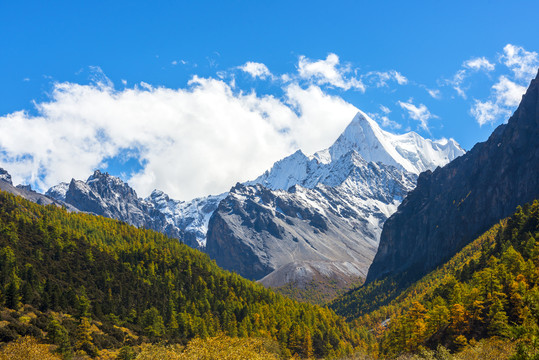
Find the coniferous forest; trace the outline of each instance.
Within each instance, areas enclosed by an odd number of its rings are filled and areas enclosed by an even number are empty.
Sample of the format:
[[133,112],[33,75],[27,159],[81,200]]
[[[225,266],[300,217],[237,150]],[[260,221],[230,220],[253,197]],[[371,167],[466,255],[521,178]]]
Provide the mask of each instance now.
[[517,208],[514,215],[501,221],[458,253],[447,263],[405,289],[397,286],[399,278],[388,278],[383,281],[371,283],[338,299],[331,304],[331,308],[362,326],[367,326],[376,336],[379,356],[392,358],[402,354],[417,352],[425,348],[435,349],[440,346],[458,352],[485,339],[499,339],[504,343],[503,347],[515,347],[512,359],[536,359],[539,355],[537,344],[539,332],[539,242],[539,200]]
[[294,301],[266,289],[262,286],[220,269],[204,254],[154,231],[142,230],[115,220],[79,213],[70,213],[54,206],[41,206],[1,191],[0,196],[0,287],[1,295],[0,342],[11,342],[22,336],[29,336],[42,343],[56,345],[56,352],[66,358],[83,355],[97,357],[111,349],[122,350],[129,359],[129,349],[144,344],[170,344],[185,345],[189,340],[221,337],[240,338],[266,338],[275,344],[267,344],[278,356],[332,357],[350,354],[362,346],[369,333],[352,329],[346,321],[326,308]]
[[413,284],[405,285],[396,277],[370,283],[334,300],[328,308],[294,301],[234,274],[221,270],[204,254],[154,231],[139,229],[119,221],[81,213],[70,213],[54,205],[42,206],[0,191],[0,341],[9,345],[2,348],[0,358],[108,358],[112,359],[177,358],[198,358],[202,352],[218,358],[337,358],[466,358],[483,350],[485,358],[535,359],[539,354],[539,242],[539,200],[517,208],[513,216],[501,221],[454,256],[450,261]]

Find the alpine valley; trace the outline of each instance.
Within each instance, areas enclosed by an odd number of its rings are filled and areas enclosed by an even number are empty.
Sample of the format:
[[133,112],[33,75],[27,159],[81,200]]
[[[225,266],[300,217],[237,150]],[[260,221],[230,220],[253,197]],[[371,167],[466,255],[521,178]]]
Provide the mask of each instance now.
[[382,130],[375,121],[362,112],[358,113],[333,145],[310,156],[298,151],[274,164],[272,168],[254,180],[235,186],[227,193],[186,201],[173,200],[161,190],[155,190],[145,199],[141,199],[130,186],[118,178],[97,170],[86,181],[74,180],[54,186],[44,194],[52,200],[79,211],[120,220],[138,227],[152,229],[178,239],[190,246],[206,252],[222,268],[233,271],[248,279],[256,280],[295,298],[321,303],[362,282],[376,253],[383,224],[394,213],[406,194],[414,188],[419,173],[442,166],[465,153],[453,139],[427,140],[413,132],[397,135]]
[[396,135],[384,131],[366,114],[359,112],[332,146],[308,156],[299,151],[275,163],[271,169],[252,181],[237,184],[227,193],[182,203],[155,189],[145,200],[120,179],[97,170],[85,181],[74,180],[50,188],[44,196],[23,185],[14,186],[7,170],[0,170],[0,338],[0,360],[37,358],[50,359],[276,359],[319,358],[336,359],[539,359],[539,116],[539,75],[532,81],[516,112],[483,143],[478,143],[466,154],[454,140],[427,140],[414,133]]

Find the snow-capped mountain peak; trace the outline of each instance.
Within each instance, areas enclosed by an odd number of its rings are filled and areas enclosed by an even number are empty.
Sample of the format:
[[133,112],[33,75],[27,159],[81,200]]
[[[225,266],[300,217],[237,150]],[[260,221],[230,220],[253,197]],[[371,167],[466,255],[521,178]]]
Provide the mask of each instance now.
[[65,201],[66,199],[66,194],[69,188],[69,183],[63,182],[61,182],[61,183],[50,188],[45,194],[46,195],[58,200]]
[[422,137],[413,131],[403,134],[393,134],[381,129],[379,125],[366,114],[359,111],[351,122],[335,142],[329,148],[316,153],[311,157],[325,163],[337,160],[351,150],[355,150],[368,162],[379,162],[409,171],[416,175],[428,169],[433,170],[439,166],[443,166],[460,155],[464,154],[464,150],[452,139],[430,140]]
[[273,167],[253,181],[245,183],[248,185],[261,184],[273,190],[287,190],[292,186],[298,184],[305,187],[311,188],[330,175],[338,171],[335,164],[339,162],[341,158],[346,157],[352,152],[356,153],[366,162],[380,163],[394,167],[416,175],[428,169],[433,170],[439,166],[443,166],[465,152],[453,139],[428,140],[413,132],[398,135],[382,130],[376,122],[362,112],[358,112],[351,122],[333,145],[308,157],[299,150],[293,154],[275,163]]

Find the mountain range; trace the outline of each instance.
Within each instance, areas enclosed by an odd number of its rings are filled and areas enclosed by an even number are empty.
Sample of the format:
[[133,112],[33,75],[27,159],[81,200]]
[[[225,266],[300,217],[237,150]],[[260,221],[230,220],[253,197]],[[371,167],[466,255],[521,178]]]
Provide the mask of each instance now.
[[362,112],[358,113],[333,145],[310,156],[305,155],[301,150],[275,163],[272,168],[254,180],[234,186],[229,192],[186,201],[173,200],[161,190],[155,190],[145,199],[139,198],[134,189],[118,178],[97,170],[86,181],[74,180],[51,187],[44,195],[59,204],[66,204],[75,210],[113,218],[140,227],[156,230],[206,252],[223,268],[234,271],[247,278],[260,281],[267,286],[280,287],[290,284],[297,288],[305,289],[314,284],[318,288],[333,284],[333,288],[345,289],[357,284],[359,280],[365,277],[376,252],[383,224],[395,211],[407,193],[415,187],[417,175],[425,169],[432,170],[465,153],[453,139],[427,140],[413,132],[397,135],[382,130],[375,121]]
[[[86,181],[70,180],[39,194],[26,185],[13,186],[9,172],[0,168],[0,323],[0,342],[11,342],[27,334],[52,345],[67,358],[79,353],[97,357],[100,350],[144,351],[146,345],[134,350],[142,342],[187,341],[197,336],[204,338],[222,332],[232,337],[265,337],[277,342],[279,357],[325,358],[368,354],[393,358],[416,352],[423,358],[465,359],[470,358],[530,359],[539,357],[536,341],[539,331],[539,118],[539,74],[532,82],[513,116],[467,154],[452,140],[430,141],[412,133],[396,135],[385,132],[361,111],[331,147],[309,156],[299,151],[281,160],[255,180],[236,185],[227,193],[186,202],[176,201],[157,190],[144,200],[122,180],[97,170]],[[230,272],[222,271],[217,265],[296,298],[327,304],[330,309],[298,303]],[[204,250],[206,254],[179,243],[171,236]],[[355,287],[366,275],[366,283],[339,296],[343,289]]]

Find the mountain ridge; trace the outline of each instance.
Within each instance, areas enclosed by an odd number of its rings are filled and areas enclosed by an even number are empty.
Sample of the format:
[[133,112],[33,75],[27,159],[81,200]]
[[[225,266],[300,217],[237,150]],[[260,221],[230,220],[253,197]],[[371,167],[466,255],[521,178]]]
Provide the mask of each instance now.
[[407,272],[409,282],[434,268],[500,219],[510,215],[515,207],[539,197],[539,82],[539,74],[531,83],[519,106],[508,122],[495,129],[487,141],[477,144],[467,153],[433,172],[427,171],[419,176],[416,187],[402,203],[395,214],[386,221],[382,234],[379,250],[369,271],[367,283],[393,274]]

